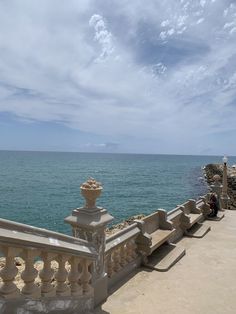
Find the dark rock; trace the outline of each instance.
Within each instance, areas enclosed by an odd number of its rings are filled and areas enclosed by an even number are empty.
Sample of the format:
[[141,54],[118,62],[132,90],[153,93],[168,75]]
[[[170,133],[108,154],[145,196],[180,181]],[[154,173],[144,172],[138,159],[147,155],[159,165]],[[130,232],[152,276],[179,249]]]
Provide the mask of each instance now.
[[[236,173],[234,168],[230,167],[228,167],[227,176],[228,190],[228,194],[230,198],[229,204],[231,208],[236,208]],[[207,181],[209,185],[213,183],[213,176],[217,174],[218,175],[222,178],[223,176],[223,168],[222,164],[209,164],[205,166],[205,173]]]

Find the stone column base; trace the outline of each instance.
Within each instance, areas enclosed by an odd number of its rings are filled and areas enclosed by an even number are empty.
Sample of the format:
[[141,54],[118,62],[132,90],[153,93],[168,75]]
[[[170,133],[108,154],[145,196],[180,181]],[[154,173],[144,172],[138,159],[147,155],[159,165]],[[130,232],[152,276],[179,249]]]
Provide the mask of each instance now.
[[103,277],[98,278],[93,284],[94,290],[94,305],[95,307],[106,301],[108,296],[108,278],[106,272],[103,276]]

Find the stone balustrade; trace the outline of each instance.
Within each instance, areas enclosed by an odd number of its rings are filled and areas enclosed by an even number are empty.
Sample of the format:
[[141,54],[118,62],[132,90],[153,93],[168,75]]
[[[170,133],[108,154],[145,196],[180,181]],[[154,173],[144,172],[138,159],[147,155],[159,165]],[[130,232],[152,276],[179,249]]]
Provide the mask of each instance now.
[[[96,252],[90,244],[86,241],[76,239],[72,237],[45,230],[36,227],[33,234],[33,227],[21,224],[16,224],[6,220],[0,219],[0,252],[3,266],[0,272],[0,278],[2,282],[0,289],[0,303],[9,308],[10,304],[2,301],[19,299],[21,304],[23,299],[33,299],[38,300],[48,298],[60,299],[66,297],[75,298],[78,303],[79,297],[90,301],[90,306],[86,309],[93,308],[93,298],[94,292],[91,284],[92,272],[91,274],[92,265],[97,256]],[[16,266],[16,260],[19,256],[22,261],[22,268]],[[54,261],[54,267],[51,266]]]
[[123,278],[135,268],[139,266],[141,262],[141,256],[138,252],[137,248],[136,239],[140,231],[136,223],[133,224],[108,237],[106,240],[105,259],[105,268],[109,279],[108,283],[110,287]]

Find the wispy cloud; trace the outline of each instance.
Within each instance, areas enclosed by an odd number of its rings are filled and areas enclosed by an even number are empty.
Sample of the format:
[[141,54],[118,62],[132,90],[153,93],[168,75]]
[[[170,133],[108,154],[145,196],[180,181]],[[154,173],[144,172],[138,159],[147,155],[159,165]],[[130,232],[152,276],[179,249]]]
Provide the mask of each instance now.
[[112,34],[108,31],[104,20],[103,17],[97,14],[95,14],[90,18],[89,22],[89,26],[94,27],[95,32],[95,36],[94,39],[100,43],[101,47],[101,51],[100,55],[97,59],[98,61],[102,61],[103,60],[111,54],[114,50]]
[[[32,1],[10,1],[0,2],[0,111],[12,113],[22,119],[41,121],[56,121],[66,126],[106,138],[102,144],[119,142],[116,150],[128,149],[129,142],[133,150],[163,152],[180,152],[181,148],[186,152],[197,153],[204,149],[196,143],[212,147],[212,152],[216,152],[224,142],[227,132],[235,132],[236,68],[236,4],[231,0],[210,0],[150,1],[145,6],[141,0],[131,2],[126,0],[114,1],[71,1],[69,6],[66,1],[40,1],[40,8]],[[101,150],[100,142],[91,144]],[[213,144],[213,140],[221,141]]]

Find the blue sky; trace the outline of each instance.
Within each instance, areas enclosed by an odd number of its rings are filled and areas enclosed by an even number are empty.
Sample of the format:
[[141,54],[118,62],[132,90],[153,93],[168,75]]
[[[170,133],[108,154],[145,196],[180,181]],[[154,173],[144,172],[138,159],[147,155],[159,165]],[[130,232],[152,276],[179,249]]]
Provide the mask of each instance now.
[[144,1],[78,0],[62,1],[0,0],[0,149],[116,152],[236,155],[235,137],[236,132],[236,2],[223,0],[155,0]]

